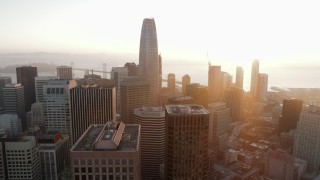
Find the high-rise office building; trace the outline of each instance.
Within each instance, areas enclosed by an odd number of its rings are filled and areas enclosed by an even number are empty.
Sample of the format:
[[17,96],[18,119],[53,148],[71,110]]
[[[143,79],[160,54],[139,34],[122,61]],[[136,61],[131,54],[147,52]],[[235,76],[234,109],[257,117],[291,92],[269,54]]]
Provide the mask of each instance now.
[[45,119],[44,112],[44,103],[40,102],[39,102],[32,104],[31,111],[31,125],[34,126],[44,127],[45,125],[44,117]]
[[165,111],[160,107],[143,107],[139,108],[134,108],[134,123],[141,125],[141,173],[142,179],[160,179],[160,165],[164,163],[165,143]]
[[186,91],[186,95],[189,96],[190,96],[194,99],[194,103],[200,105],[201,105],[206,108],[208,107],[208,86],[204,86],[199,84],[200,83],[192,83],[188,85],[187,86]]
[[251,81],[250,92],[253,97],[256,97],[257,95],[258,82],[259,66],[259,62],[258,60],[254,60],[252,64],[251,75]]
[[9,114],[14,113],[12,114],[17,114],[21,121],[21,125],[22,131],[26,130],[27,128],[27,122],[26,117],[25,104],[24,99],[25,101],[24,94],[24,87],[20,84],[6,84],[4,88],[3,87],[4,103],[4,112]]
[[283,100],[282,115],[279,120],[279,133],[285,132],[289,132],[291,130],[296,129],[297,125],[298,120],[299,122],[300,115],[302,108],[303,101],[299,99],[285,99]]
[[58,66],[57,69],[57,75],[58,79],[62,79],[69,80],[73,79],[72,74],[72,67],[68,66]]
[[3,94],[2,89],[6,86],[4,85],[9,84],[13,83],[11,81],[11,77],[0,77],[0,107],[3,107],[4,105]]
[[0,129],[4,130],[9,136],[14,136],[19,134],[20,132],[21,134],[21,121],[17,114],[0,114]]
[[243,80],[244,72],[242,67],[238,66],[236,69],[236,87],[241,88],[239,89],[243,89]]
[[230,115],[230,109],[226,107],[226,103],[220,102],[218,103],[213,103],[208,105],[208,110],[210,114],[209,121],[209,144],[210,148],[214,151],[216,155],[221,151],[225,150],[227,146],[228,136],[228,131],[230,120],[231,122]]
[[293,155],[298,158],[303,159],[307,161],[307,171],[310,172],[319,171],[320,167],[320,153],[319,155],[320,149],[320,110],[319,106],[311,105],[307,111],[301,112],[300,118],[297,124],[297,128],[295,134],[294,142]]
[[91,124],[104,124],[108,122],[116,120],[116,92],[113,80],[101,79],[88,79],[84,81],[76,87],[70,89],[70,104],[71,126],[71,141],[73,145]]
[[182,79],[182,95],[186,96],[186,91],[187,85],[189,85],[191,80],[190,76],[187,74],[183,76]]
[[128,62],[123,66],[128,69],[128,76],[138,76],[138,66],[133,62]]
[[223,74],[221,71],[221,66],[213,66],[209,65],[208,76],[208,103],[212,103],[221,101],[223,92],[222,93],[223,87]]
[[52,81],[48,81],[46,85],[43,85],[44,95],[44,108],[45,124],[45,128],[48,130],[56,130],[60,131],[63,135],[67,135],[71,138],[70,119],[70,109],[69,105],[70,99],[69,101],[70,95],[70,89],[75,88],[76,84],[75,80],[50,80]]
[[175,74],[173,73],[169,73],[167,79],[167,85],[169,93],[169,96],[175,96],[175,88],[176,90],[175,83],[176,83],[175,80]]
[[231,87],[225,90],[225,101],[227,105],[228,108],[230,108],[231,114],[231,122],[238,122],[242,120],[242,116],[243,108],[242,106],[243,92],[244,94],[243,89],[238,88],[234,87]]
[[117,106],[116,110],[120,115],[120,103],[121,105],[120,98],[120,83],[124,78],[128,77],[128,68],[126,67],[112,67],[111,75],[111,79],[114,80],[116,91],[116,96]]
[[114,123],[110,122],[106,124],[92,124],[70,150],[72,180],[83,180],[94,179],[103,180],[120,179],[131,180],[129,179],[137,180],[141,179],[140,145],[140,125],[133,124]]
[[0,179],[11,180],[21,179],[26,180],[40,180],[41,178],[40,162],[40,158],[35,136],[23,136],[25,137],[11,138],[0,138],[0,165],[1,163],[0,170]]
[[143,21],[141,32],[140,40],[139,63],[139,67],[140,75],[144,77],[149,81],[150,85],[150,95],[151,101],[150,101],[152,105],[158,105],[159,103],[161,85],[160,83],[161,79],[160,72],[160,65],[158,51],[157,35],[155,22],[153,18],[145,18]]
[[203,179],[201,180],[212,179],[209,176],[209,157],[208,146],[209,114],[207,110],[201,106],[197,105],[166,105],[166,115],[165,151],[165,179],[169,180],[176,179]]
[[62,173],[69,164],[70,166],[70,156],[69,152],[70,148],[70,140],[68,136],[61,136],[61,133],[57,131],[48,131],[47,133],[43,134],[40,135],[38,139],[39,148],[39,152],[41,160],[41,162],[42,180],[53,180],[62,179]]
[[44,85],[50,80],[54,80],[58,78],[54,76],[38,76],[40,77],[35,77],[35,88],[36,98],[36,102],[44,102],[43,97],[43,85]]
[[16,69],[17,79],[17,83],[20,83],[23,87],[24,85],[25,104],[25,112],[29,112],[31,109],[31,105],[36,102],[35,87],[35,77],[37,77],[38,76],[37,71],[37,67],[25,66],[21,67],[17,67]]
[[135,77],[128,77],[123,80],[120,84],[120,88],[121,110],[121,119],[124,123],[128,123],[129,124],[133,123],[134,108],[136,108],[150,105],[150,85],[148,81],[147,82],[145,78]]
[[258,76],[258,81],[257,94],[257,98],[259,101],[266,102],[267,100],[267,96],[268,80],[268,76],[267,74],[263,74],[259,73]]

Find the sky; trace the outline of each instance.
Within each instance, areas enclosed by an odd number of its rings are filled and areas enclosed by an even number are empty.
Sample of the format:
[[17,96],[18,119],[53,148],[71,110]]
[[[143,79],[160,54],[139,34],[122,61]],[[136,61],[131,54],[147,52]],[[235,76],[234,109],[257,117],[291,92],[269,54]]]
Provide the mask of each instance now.
[[320,2],[314,1],[276,0],[259,1],[255,0],[215,1],[188,0],[184,1],[120,0],[115,1],[97,0],[29,0],[25,1],[17,0],[0,0],[0,53],[44,52],[79,53],[130,53],[138,55],[140,33],[143,19],[147,17],[155,18],[158,37],[158,49],[164,59],[172,59],[197,63],[205,63],[209,61],[213,64],[228,64],[247,66],[255,59],[259,59],[264,66],[283,65],[320,65],[320,32],[319,19],[320,15],[319,6]]

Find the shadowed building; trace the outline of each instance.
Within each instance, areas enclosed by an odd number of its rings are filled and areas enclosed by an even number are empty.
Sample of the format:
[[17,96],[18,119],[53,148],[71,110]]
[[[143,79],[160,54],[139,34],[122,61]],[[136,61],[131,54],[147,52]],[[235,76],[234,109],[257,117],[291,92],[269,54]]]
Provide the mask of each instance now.
[[201,105],[206,108],[208,107],[208,86],[204,86],[199,84],[200,83],[192,83],[189,85],[187,85],[186,92],[186,96],[189,96],[193,98],[194,99],[193,103]]
[[267,74],[263,74],[259,73],[258,76],[258,80],[257,95],[257,99],[262,102],[266,102],[267,100],[267,96],[268,80],[268,76]]
[[176,83],[175,80],[175,74],[173,73],[169,73],[167,79],[167,85],[169,92],[169,96],[175,96],[175,88],[176,90],[175,83]]
[[25,66],[23,67],[17,67],[16,70],[17,79],[17,83],[20,83],[23,87],[24,85],[25,103],[25,112],[29,112],[31,109],[31,105],[36,102],[35,85],[35,77],[37,77],[38,76],[37,71],[37,67]]
[[166,143],[165,154],[165,179],[169,180],[176,179],[196,179],[207,180],[211,179],[209,176],[209,163],[210,161],[208,149],[209,112],[201,106],[197,105],[166,105],[166,128],[165,139]]
[[6,84],[10,84],[12,83],[11,81],[11,77],[0,77],[0,107],[3,107],[4,103],[3,105],[4,100],[3,102],[3,97],[2,88],[4,88]]
[[154,105],[158,105],[159,103],[161,84],[160,85],[161,79],[161,74],[160,76],[161,69],[158,52],[157,34],[155,22],[153,18],[145,18],[143,21],[141,32],[140,40],[139,63],[139,75],[143,76],[144,77],[149,81],[150,85],[150,92],[151,104]]
[[82,84],[78,84],[78,86],[70,89],[70,104],[71,126],[71,143],[74,144],[91,124],[104,124],[111,121],[115,121],[116,117],[116,92],[113,80],[104,79],[100,78],[101,79],[87,79],[82,81]]
[[143,107],[139,108],[134,108],[134,123],[141,125],[141,165],[142,179],[160,179],[160,165],[164,163],[165,141],[165,114],[164,110],[160,107]]
[[299,122],[300,115],[302,108],[303,101],[299,99],[285,99],[283,100],[282,115],[279,120],[279,133],[286,132],[288,132],[293,129],[296,129],[297,125],[298,120]]
[[231,114],[231,122],[239,122],[242,118],[243,106],[242,108],[243,92],[244,94],[243,89],[238,88],[234,87],[231,87],[225,90],[225,101],[227,105],[228,108],[230,108]]
[[121,105],[120,109],[121,113],[121,120],[125,123],[129,123],[129,124],[133,123],[134,108],[137,108],[150,105],[150,85],[148,81],[144,78],[138,77],[128,77],[123,80],[120,84],[120,97]]

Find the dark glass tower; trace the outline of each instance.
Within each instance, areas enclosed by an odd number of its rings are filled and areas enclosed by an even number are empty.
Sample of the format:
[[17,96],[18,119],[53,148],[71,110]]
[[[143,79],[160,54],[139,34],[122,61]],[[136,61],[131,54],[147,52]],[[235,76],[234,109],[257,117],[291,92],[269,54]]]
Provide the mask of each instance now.
[[25,107],[26,112],[30,111],[31,109],[31,105],[36,102],[35,87],[35,77],[37,77],[37,67],[25,66],[23,67],[17,67],[16,69],[17,79],[17,83],[19,83],[23,86],[24,86]]
[[157,35],[156,30],[155,22],[153,18],[146,18],[143,22],[141,33],[140,41],[139,64],[139,71],[141,76],[145,77],[149,81],[150,85],[151,105],[155,105],[159,104],[160,82],[161,80],[160,71],[160,63],[158,53]]
[[303,101],[299,99],[283,99],[282,117],[279,120],[279,133],[285,132],[289,132],[290,130],[298,128],[297,127],[297,122],[299,121],[300,115],[302,108]]

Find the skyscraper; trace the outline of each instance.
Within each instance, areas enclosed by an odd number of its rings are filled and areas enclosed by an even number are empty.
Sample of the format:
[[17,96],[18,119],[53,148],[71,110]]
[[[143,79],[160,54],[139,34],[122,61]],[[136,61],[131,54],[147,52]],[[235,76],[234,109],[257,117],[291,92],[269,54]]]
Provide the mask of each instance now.
[[286,132],[288,132],[293,129],[296,129],[297,125],[298,120],[299,122],[300,115],[302,108],[303,101],[299,99],[285,99],[283,100],[282,115],[279,120],[279,133]]
[[173,73],[169,73],[167,79],[167,85],[169,92],[169,96],[175,96],[175,82],[176,84],[175,79],[175,74]]
[[191,79],[189,75],[187,74],[183,76],[182,79],[182,95],[186,96],[186,91],[187,85],[191,84],[190,83],[190,79]]
[[320,108],[314,105],[311,105],[308,111],[302,112],[301,111],[300,119],[297,124],[297,128],[295,133],[293,153],[294,156],[307,161],[307,171],[310,172],[319,171],[320,167],[320,112]]
[[21,83],[22,86],[24,86],[25,102],[25,112],[29,112],[31,109],[31,105],[36,102],[35,87],[35,77],[37,77],[37,67],[25,66],[21,67],[17,67],[16,69],[17,79],[17,83]]
[[44,94],[44,106],[45,126],[47,130],[56,130],[60,131],[63,135],[67,135],[71,138],[70,121],[70,108],[69,103],[70,93],[70,89],[76,86],[76,84],[75,80],[52,80],[47,82],[47,84],[43,86]]
[[71,141],[73,145],[91,124],[104,124],[111,121],[115,121],[116,117],[116,93],[114,83],[112,80],[104,79],[88,79],[81,84],[71,89],[70,90],[70,104],[71,126]]
[[256,98],[257,96],[258,79],[259,69],[259,62],[258,60],[254,60],[252,64],[251,75],[251,81],[250,92],[252,96]]
[[3,107],[4,103],[3,105],[3,95],[2,90],[5,86],[5,84],[11,84],[11,77],[0,77],[0,107]]
[[243,109],[242,108],[243,89],[240,89],[235,87],[231,87],[225,90],[225,101],[227,105],[228,108],[229,106],[231,113],[231,122],[238,122],[241,120],[242,116]]
[[238,66],[236,69],[236,87],[243,89],[243,73],[244,75],[243,68],[239,66]]
[[124,78],[128,77],[128,67],[112,67],[111,75],[111,79],[114,80],[116,91],[116,96],[117,106],[116,110],[120,115],[120,103],[121,105],[120,98],[120,83]]
[[257,94],[257,98],[259,101],[266,102],[267,100],[267,96],[268,80],[268,76],[267,74],[263,74],[259,73],[258,76],[258,81]]
[[166,128],[165,139],[166,143],[165,154],[165,179],[169,180],[176,179],[199,179],[204,180],[211,179],[209,176],[209,161],[208,140],[209,118],[209,114],[207,110],[201,106],[197,105],[166,105]]
[[25,106],[24,87],[19,84],[6,84],[4,88],[3,87],[4,103],[4,109],[5,113],[10,113],[8,114],[14,113],[12,114],[17,114],[21,121],[21,127],[23,131],[27,129],[27,122],[26,117]]
[[195,104],[201,105],[206,108],[208,107],[208,87],[206,86],[201,85],[198,83],[192,83],[188,85],[187,86],[186,91],[186,95],[191,97],[195,99],[194,100]]
[[219,151],[223,151],[227,146],[228,136],[228,131],[230,120],[230,108],[226,108],[226,103],[220,102],[218,103],[213,103],[208,105],[208,110],[210,114],[209,121],[209,146],[215,151],[215,155],[219,153]]
[[50,80],[54,80],[58,78],[54,76],[38,76],[40,77],[35,77],[35,88],[36,98],[36,102],[41,102],[45,101],[43,99],[43,85],[44,85]]
[[160,83],[161,79],[160,72],[160,63],[158,54],[158,50],[157,35],[155,22],[153,18],[145,18],[143,21],[140,40],[139,64],[139,67],[140,75],[144,77],[149,81],[150,85],[151,104],[154,105],[158,105],[159,103],[160,91]]
[[0,148],[1,146],[0,155],[0,179],[6,179],[11,180],[15,179],[32,180],[41,180],[40,159],[38,148],[39,148],[37,144],[35,136],[23,136],[25,137],[11,138],[0,138]]
[[142,107],[140,108],[134,108],[134,123],[141,125],[141,163],[142,179],[160,179],[160,165],[164,162],[165,142],[165,113],[162,107]]
[[222,100],[223,80],[223,75],[221,71],[221,66],[213,66],[209,65],[208,76],[208,103],[212,103],[221,101]]
[[73,79],[72,74],[72,67],[66,66],[61,66],[57,67],[57,75],[58,79],[62,79],[69,80]]
[[120,84],[121,111],[121,118],[124,123],[129,123],[129,124],[133,123],[134,109],[139,107],[148,106],[150,105],[150,84],[145,78],[135,77],[128,77],[123,80]]

